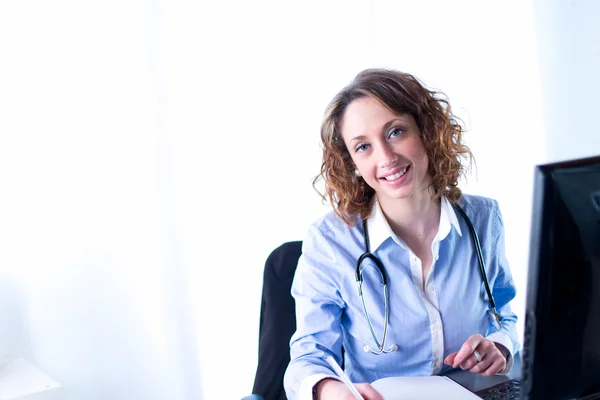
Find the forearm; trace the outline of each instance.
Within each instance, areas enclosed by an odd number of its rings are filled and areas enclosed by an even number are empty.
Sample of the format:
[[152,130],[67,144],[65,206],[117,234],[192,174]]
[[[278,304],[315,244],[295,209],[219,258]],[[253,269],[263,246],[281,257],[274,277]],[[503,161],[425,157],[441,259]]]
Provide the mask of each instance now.
[[308,400],[312,399],[313,388],[320,382],[325,379],[330,378],[335,379],[336,377],[333,371],[330,370],[329,367],[321,364],[322,360],[311,356],[304,356],[300,358],[293,359],[286,370],[284,378],[284,386],[288,400]]

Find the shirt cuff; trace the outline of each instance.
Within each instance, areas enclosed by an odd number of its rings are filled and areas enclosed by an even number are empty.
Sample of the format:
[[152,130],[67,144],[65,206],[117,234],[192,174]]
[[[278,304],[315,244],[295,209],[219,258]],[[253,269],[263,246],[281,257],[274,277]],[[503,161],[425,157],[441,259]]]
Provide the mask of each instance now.
[[334,375],[320,374],[314,374],[308,376],[302,380],[298,393],[297,400],[313,400],[313,390],[316,385],[322,380],[327,378],[334,379],[339,381],[339,378]]
[[511,370],[513,366],[514,361],[513,352],[513,346],[512,341],[508,335],[503,332],[494,332],[485,338],[503,346],[507,350],[506,364],[505,368],[495,375],[504,375],[508,374]]

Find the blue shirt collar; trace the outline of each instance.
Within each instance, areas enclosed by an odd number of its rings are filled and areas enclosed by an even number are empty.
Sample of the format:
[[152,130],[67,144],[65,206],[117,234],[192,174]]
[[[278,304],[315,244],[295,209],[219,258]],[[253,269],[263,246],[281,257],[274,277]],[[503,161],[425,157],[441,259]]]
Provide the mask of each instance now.
[[[375,252],[380,245],[386,240],[391,237],[395,242],[406,249],[406,244],[393,232],[385,217],[377,199],[375,197],[370,215],[367,220],[369,235],[370,248],[371,252]],[[451,203],[446,197],[442,196],[441,201],[441,208],[439,226],[438,232],[434,241],[440,241],[446,238],[453,226],[460,237],[462,234],[455,211]]]

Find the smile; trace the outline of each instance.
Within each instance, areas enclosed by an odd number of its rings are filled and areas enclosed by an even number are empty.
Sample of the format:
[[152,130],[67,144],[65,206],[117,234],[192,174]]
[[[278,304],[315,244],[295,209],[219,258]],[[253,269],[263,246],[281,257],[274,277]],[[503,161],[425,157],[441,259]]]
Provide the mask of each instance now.
[[383,177],[382,179],[384,179],[388,181],[394,181],[400,179],[407,171],[409,167],[407,166],[402,170],[394,174]]

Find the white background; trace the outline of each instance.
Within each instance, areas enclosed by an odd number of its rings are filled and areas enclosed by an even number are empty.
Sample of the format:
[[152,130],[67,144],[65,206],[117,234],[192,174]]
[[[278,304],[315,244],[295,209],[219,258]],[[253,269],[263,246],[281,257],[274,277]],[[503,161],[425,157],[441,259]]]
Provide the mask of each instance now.
[[302,239],[310,222],[328,210],[310,185],[320,166],[319,124],[327,102],[364,67],[390,67],[414,74],[432,88],[443,90],[467,126],[466,141],[476,155],[477,167],[462,185],[463,191],[497,198],[504,213],[508,255],[519,292],[513,307],[522,318],[524,306],[534,164],[600,154],[596,114],[600,64],[600,3],[593,1],[505,1],[501,5],[477,1],[228,1],[0,1],[0,355],[22,355],[65,386],[65,399],[236,399],[250,393],[256,367],[262,268],[270,251],[285,241]]

